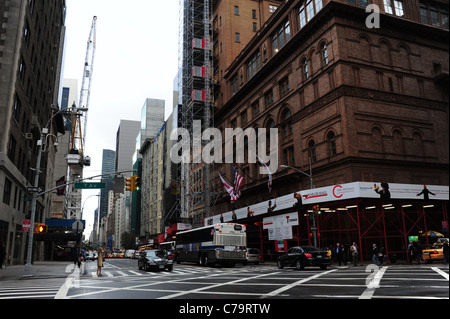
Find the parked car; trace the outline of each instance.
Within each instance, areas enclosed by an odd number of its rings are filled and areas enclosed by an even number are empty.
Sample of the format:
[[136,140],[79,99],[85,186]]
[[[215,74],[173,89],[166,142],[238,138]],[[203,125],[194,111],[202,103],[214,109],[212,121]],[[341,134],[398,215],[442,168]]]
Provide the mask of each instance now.
[[287,266],[292,266],[299,270],[312,266],[313,267],[319,267],[324,271],[330,264],[330,257],[326,251],[317,248],[312,246],[297,246],[289,249],[285,254],[280,256],[277,261],[278,268],[282,269]]
[[246,254],[246,262],[244,262],[244,264],[251,263],[259,264],[261,260],[260,250],[256,248],[248,248]]
[[142,252],[138,260],[138,268],[140,269],[149,270],[153,269],[154,270],[163,270],[167,269],[169,271],[173,271],[173,260],[169,259],[166,252],[161,250],[147,250]]
[[434,261],[442,261],[443,259],[443,245],[445,241],[449,242],[449,238],[439,238],[438,241],[429,248],[422,251],[423,255],[422,255],[425,260],[429,263],[431,263]]
[[134,253],[132,258],[134,259],[138,259],[140,257],[140,253],[137,249]]

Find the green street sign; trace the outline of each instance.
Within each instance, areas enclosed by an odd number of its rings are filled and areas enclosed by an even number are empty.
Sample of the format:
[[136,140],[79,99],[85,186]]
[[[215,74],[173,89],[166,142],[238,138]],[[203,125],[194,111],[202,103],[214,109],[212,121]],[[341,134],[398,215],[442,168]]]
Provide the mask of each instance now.
[[96,183],[90,182],[92,183],[75,183],[75,189],[102,189],[106,188],[106,183]]

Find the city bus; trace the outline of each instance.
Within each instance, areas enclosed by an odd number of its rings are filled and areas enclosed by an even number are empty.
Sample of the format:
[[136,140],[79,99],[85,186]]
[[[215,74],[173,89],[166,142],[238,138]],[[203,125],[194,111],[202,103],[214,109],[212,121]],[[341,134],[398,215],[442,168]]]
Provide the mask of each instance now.
[[246,226],[234,223],[221,223],[186,231],[180,232],[176,234],[176,259],[177,263],[184,262],[193,262],[203,266],[217,264],[233,266],[237,263],[246,263]]

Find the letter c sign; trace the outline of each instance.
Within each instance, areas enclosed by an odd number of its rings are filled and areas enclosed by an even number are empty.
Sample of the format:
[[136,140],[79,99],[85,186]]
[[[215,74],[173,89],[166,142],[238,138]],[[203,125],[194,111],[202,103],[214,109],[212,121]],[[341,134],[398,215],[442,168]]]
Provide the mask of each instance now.
[[342,188],[342,186],[340,185],[336,185],[333,189],[333,193],[334,197],[339,198],[343,196],[343,194],[337,195],[336,195],[335,191],[336,193],[336,188]]

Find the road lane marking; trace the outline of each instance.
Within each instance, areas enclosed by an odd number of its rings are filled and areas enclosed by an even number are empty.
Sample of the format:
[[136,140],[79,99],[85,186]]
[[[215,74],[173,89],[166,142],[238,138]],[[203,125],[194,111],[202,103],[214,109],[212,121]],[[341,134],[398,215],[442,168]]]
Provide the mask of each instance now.
[[[233,285],[234,283],[238,283],[240,282],[254,279],[268,276],[273,274],[275,273],[267,273],[269,274],[265,274],[249,277],[244,278],[237,280],[224,283],[210,285],[205,287],[199,288],[178,293],[170,295],[164,296],[157,299],[170,299],[184,295],[189,294],[193,294],[201,292],[205,290],[207,290],[223,286],[229,285]],[[219,275],[221,274],[216,274]]]
[[313,276],[308,277],[295,282],[280,288],[262,296],[264,298],[275,296],[280,294],[281,293],[294,287],[300,285],[304,283],[322,276],[326,274],[333,273],[331,272],[337,271],[337,269],[333,269],[328,271],[319,273]]
[[372,279],[368,284],[367,282],[367,289],[363,292],[359,298],[360,299],[372,299],[374,293],[376,289],[380,287],[380,282],[384,274],[388,268],[389,267],[383,267],[377,271],[374,275]]
[[440,269],[436,267],[434,267],[430,268],[442,276],[448,281],[449,281],[449,274],[446,273]]
[[118,272],[121,276],[125,276],[123,277],[130,276],[126,273],[121,271],[117,271],[117,274]]

